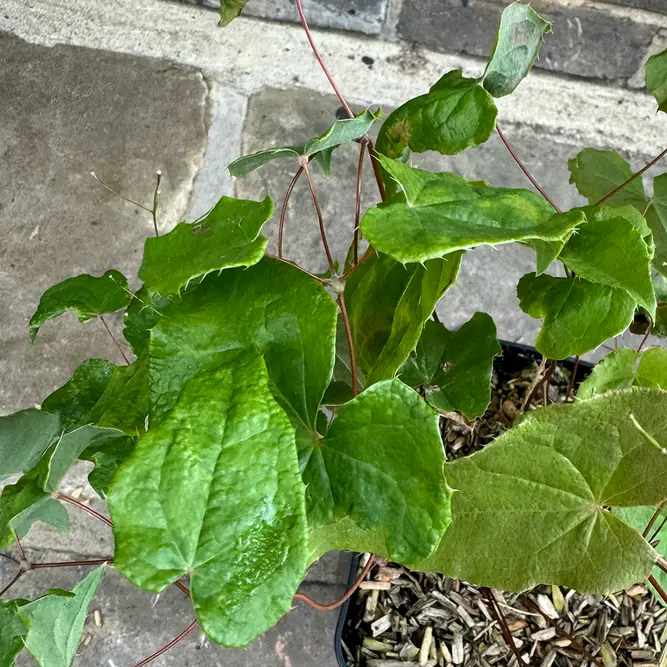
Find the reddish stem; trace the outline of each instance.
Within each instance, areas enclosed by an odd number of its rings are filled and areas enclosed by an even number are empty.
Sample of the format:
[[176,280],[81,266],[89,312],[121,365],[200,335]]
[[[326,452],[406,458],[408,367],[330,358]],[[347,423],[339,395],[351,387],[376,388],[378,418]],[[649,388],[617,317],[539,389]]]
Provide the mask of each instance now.
[[652,331],[653,326],[651,321],[651,323],[648,329],[642,339],[637,349],[638,354],[642,350],[648,338]]
[[114,527],[111,521],[106,517],[95,510],[72,498],[60,492],[55,495],[60,500],[69,503],[75,506],[100,520],[110,527]]
[[182,582],[178,581],[175,581],[173,585],[185,595],[190,598],[190,591],[187,586],[185,586]]
[[102,315],[100,315],[99,318],[107,332],[112,339],[124,360],[127,365],[130,365],[131,363],[128,358],[120,344],[112,332],[107,323]]
[[16,539],[16,543],[20,556],[21,560],[25,561],[26,559],[24,550],[22,544],[20,540],[17,535]]
[[369,247],[365,253],[357,263],[351,268],[342,276],[342,280],[347,280],[356,270],[359,266],[373,255],[375,251],[373,247]]
[[329,281],[313,273],[302,267],[295,262],[282,258],[278,256],[267,253],[266,256],[276,260],[294,267],[308,275],[312,278],[324,284],[328,284]]
[[21,577],[25,574],[26,570],[20,569],[15,576],[8,585],[3,588],[0,592],[0,599],[18,582]]
[[356,188],[356,201],[354,225],[353,240],[353,265],[358,264],[359,229],[361,214],[361,203],[362,181],[363,166],[366,146],[366,141],[364,137],[360,142],[360,148],[357,173]]
[[580,357],[578,354],[575,359],[566,396],[566,402],[572,398],[573,394],[576,377],[580,361]]
[[48,563],[39,563],[31,564],[31,569],[44,569],[49,568],[72,567],[79,567],[109,564],[114,562],[114,558],[106,558],[104,559],[99,559],[83,561],[54,562]]
[[627,180],[600,199],[594,206],[598,206],[610,198],[635,179],[640,176],[649,169],[667,154],[667,147],[657,156],[641,169],[630,176]]
[[322,241],[327,258],[331,275],[335,277],[336,271],[334,261],[330,250],[324,226],[323,217],[308,165],[307,157],[302,160],[302,166],[308,182],[309,187],[316,211]]
[[307,38],[314,54],[322,70],[344,109],[350,117],[354,116],[353,112],[342,95],[337,86],[323,60],[316,46],[311,32],[306,19],[301,0],[296,0],[296,4],[298,13]]
[[527,664],[523,660],[514,640],[513,636],[510,631],[503,613],[499,606],[497,604],[490,589],[485,587],[481,589],[483,593],[490,605],[493,613],[501,627],[503,635],[508,646],[512,651],[517,659],[519,665],[523,665]]
[[645,538],[649,535],[651,529],[657,519],[667,504],[667,499],[657,507],[651,518],[647,524],[642,534],[642,537]]
[[357,589],[367,576],[375,562],[375,556],[371,554],[368,561],[357,579],[353,585],[340,599],[333,603],[326,605],[319,604],[303,594],[297,593],[294,598],[304,601],[312,607],[320,611],[330,611],[336,609],[346,602]]
[[382,201],[386,201],[386,191],[382,177],[381,166],[377,158],[375,149],[372,140],[368,139],[367,147],[374,173],[380,195]]
[[648,576],[648,580],[662,599],[665,604],[667,604],[667,594],[662,588],[657,581],[653,575]]
[[283,235],[288,203],[294,188],[304,170],[301,165],[289,185],[284,197],[281,209],[278,232],[278,256],[281,260],[283,257]]
[[504,133],[501,130],[500,126],[496,125],[497,131],[503,143],[514,160],[528,179],[548,203],[558,212],[561,211],[544,190],[538,183],[513,150],[505,137]]
[[134,667],[141,667],[153,661],[168,651],[190,634],[198,625],[198,621],[195,620],[179,635],[173,640],[153,654],[135,665]]
[[343,294],[342,293],[338,295],[338,302],[342,318],[345,328],[349,351],[350,363],[350,369],[352,381],[352,388],[353,396],[357,396],[358,392],[357,379],[356,356],[352,333],[350,322]]

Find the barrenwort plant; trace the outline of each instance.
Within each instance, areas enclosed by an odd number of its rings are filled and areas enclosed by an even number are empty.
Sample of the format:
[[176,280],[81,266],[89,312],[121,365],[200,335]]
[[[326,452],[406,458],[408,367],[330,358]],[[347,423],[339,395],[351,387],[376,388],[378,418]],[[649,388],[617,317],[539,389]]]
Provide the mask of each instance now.
[[[228,647],[245,646],[277,622],[298,597],[326,610],[297,591],[309,565],[330,549],[378,554],[416,570],[435,571],[480,585],[520,592],[542,582],[604,595],[647,579],[666,603],[664,545],[657,540],[667,519],[667,349],[644,346],[649,334],[667,336],[667,173],[654,177],[651,196],[644,191],[641,175],[667,153],[667,148],[636,174],[617,153],[586,148],[569,162],[571,180],[590,205],[562,212],[525,168],[497,124],[496,98],[511,94],[530,70],[550,25],[527,5],[515,3],[504,9],[492,55],[481,79],[465,78],[460,70],[446,72],[426,93],[406,102],[381,121],[380,110],[369,108],[355,117],[317,51],[299,0],[295,0],[311,46],[349,118],[338,120],[329,131],[298,146],[272,148],[239,158],[228,167],[238,179],[276,159],[292,163],[295,174],[280,208],[277,256],[268,255],[261,229],[274,215],[274,202],[223,198],[205,217],[158,236],[159,174],[152,206],[140,206],[152,215],[156,236],[146,241],[136,292],[118,271],[72,277],[46,290],[28,327],[32,341],[47,321],[71,310],[83,321],[124,310],[124,337],[136,358],[123,367],[99,358],[82,363],[68,382],[34,407],[0,418],[0,479],[18,476],[0,495],[0,547],[17,547],[17,572],[0,593],[0,666],[11,665],[24,648],[44,667],[67,667],[75,657],[88,607],[108,566],[141,588],[157,594],[173,584],[191,599],[196,619],[169,644],[138,664],[147,664],[198,626],[213,641]],[[492,361],[500,351],[492,318],[479,312],[457,331],[449,331],[434,315],[436,305],[455,282],[461,262],[479,246],[521,243],[535,250],[536,267],[516,286],[522,310],[543,322],[535,347],[544,356],[534,381],[534,393],[548,382],[556,361],[583,355],[630,328],[643,336],[639,349],[621,348],[610,354],[575,392],[574,375],[566,402],[526,411],[504,435],[478,453],[446,463],[438,422],[442,414],[470,424],[488,410]],[[63,503],[76,505],[114,528],[115,553],[100,562],[30,563],[20,542],[37,520],[66,530],[69,519]],[[449,173],[432,173],[411,165],[411,154],[432,151],[451,155],[487,141],[495,130],[536,190],[498,188]],[[346,257],[332,256],[312,173],[315,166],[327,175],[337,147],[346,142],[359,143],[355,220],[350,222],[351,247]],[[300,178],[309,186],[329,271],[313,275],[283,256],[283,232],[290,193]],[[37,568],[99,565],[71,591],[53,590],[33,601],[8,598],[14,584]],[[58,491],[62,478],[77,460],[93,462],[88,481],[109,506],[112,520]],[[667,112],[667,50],[646,62],[646,81],[662,112]],[[381,201],[361,214],[361,174],[369,157]],[[241,12],[245,0],[222,0],[222,24]],[[380,123],[375,145],[368,135]]]

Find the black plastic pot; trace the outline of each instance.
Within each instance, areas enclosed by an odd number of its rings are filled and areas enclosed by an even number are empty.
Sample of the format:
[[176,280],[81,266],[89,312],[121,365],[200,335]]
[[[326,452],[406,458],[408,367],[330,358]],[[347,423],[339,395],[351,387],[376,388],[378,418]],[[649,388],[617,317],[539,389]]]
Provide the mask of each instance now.
[[[495,362],[506,368],[511,368],[515,364],[521,368],[525,367],[527,361],[541,361],[542,355],[534,348],[523,344],[501,341],[503,353]],[[353,594],[341,607],[335,633],[334,644],[335,654],[339,667],[349,667],[348,663],[342,648],[342,639],[347,621],[349,606],[355,596]],[[590,373],[595,365],[583,361],[578,364],[575,381],[575,387],[579,385]],[[353,585],[358,575],[360,554],[355,554],[351,563],[347,584],[347,590]],[[558,362],[571,372],[575,366],[573,358]]]

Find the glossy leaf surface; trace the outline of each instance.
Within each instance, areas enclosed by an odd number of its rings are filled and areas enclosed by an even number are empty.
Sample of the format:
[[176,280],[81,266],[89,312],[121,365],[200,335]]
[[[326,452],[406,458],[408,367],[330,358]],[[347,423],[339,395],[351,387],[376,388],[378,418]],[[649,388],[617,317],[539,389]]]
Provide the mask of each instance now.
[[132,300],[125,313],[123,334],[135,354],[140,358],[147,350],[150,337],[150,331],[162,317],[162,312],[169,304],[171,299],[149,289],[145,284],[133,295]]
[[263,257],[267,240],[259,235],[262,226],[273,215],[273,202],[268,196],[261,202],[223,197],[206,217],[194,223],[180,223],[166,235],[155,238],[149,237],[145,243],[143,262],[139,270],[139,277],[148,288],[164,295],[176,294],[191,281],[215,271],[256,264]]
[[536,347],[546,358],[563,359],[575,355],[581,355],[596,348],[607,340],[625,331],[633,320],[635,309],[635,301],[625,290],[592,283],[580,278],[558,278],[547,275],[536,276],[532,273],[524,276],[519,282],[517,292],[522,310],[532,317],[542,319],[543,324],[536,341]]
[[449,173],[433,174],[395,161],[381,159],[382,165],[403,188],[404,201],[399,197],[388,203],[369,209],[361,222],[361,228],[368,241],[378,250],[401,262],[421,262],[456,251],[482,245],[494,245],[534,239],[553,241],[568,238],[574,228],[585,219],[581,211],[554,215],[552,207],[540,196],[528,190],[493,188],[479,182],[475,183]]
[[564,585],[582,592],[612,593],[644,579],[651,571],[658,554],[636,533],[605,508],[658,504],[667,497],[667,457],[645,438],[645,432],[660,442],[667,442],[667,392],[655,389],[631,389],[576,403],[539,409],[478,453],[446,465],[447,481],[458,490],[452,497],[453,521],[434,555],[419,565],[419,569],[434,570],[475,583],[515,591],[527,590],[539,583]]
[[73,661],[82,638],[85,621],[90,604],[94,598],[104,573],[104,566],[94,570],[72,590],[73,596],[50,594],[21,606],[18,613],[28,627],[28,632],[25,638],[25,647],[40,667],[70,667]]
[[365,550],[370,547],[375,552],[402,561],[426,557],[438,543],[450,520],[450,492],[443,473],[444,453],[440,437],[437,414],[427,406],[418,394],[397,379],[377,383],[342,407],[329,429],[326,438],[314,440],[309,447],[300,451],[303,478],[307,488],[307,503],[311,535],[311,550],[315,556],[332,549]]
[[551,24],[540,17],[529,5],[513,2],[503,10],[493,50],[482,81],[484,88],[495,97],[502,97],[513,92],[530,70],[543,42],[545,34],[551,32]]
[[458,69],[446,74],[432,88],[429,93],[413,98],[391,113],[381,127],[376,144],[378,153],[394,158],[401,157],[406,149],[419,153],[432,150],[445,154],[456,154],[468,148],[485,142],[494,130],[497,110],[491,95],[479,85],[475,79],[464,79]]
[[286,415],[270,394],[268,375],[262,357],[253,352],[232,352],[218,369],[196,375],[186,384],[169,416],[143,436],[131,458],[120,468],[109,494],[116,546],[115,566],[136,585],[158,593],[185,574],[190,574],[193,605],[203,629],[213,640],[228,646],[244,646],[268,629],[291,607],[292,598],[304,575],[307,556],[307,535],[303,484],[300,475],[293,429]]
[[337,309],[335,303],[322,285],[296,268],[266,257],[258,264],[245,270],[237,269],[210,276],[194,292],[183,295],[181,300],[165,309],[164,317],[151,332],[149,377],[151,396],[151,420],[159,421],[174,404],[185,382],[200,371],[217,367],[230,351],[257,347],[264,356],[274,396],[299,428],[314,429],[316,416],[322,396],[330,381],[334,362]]
[[108,270],[100,278],[85,274],[70,278],[49,288],[41,297],[38,308],[30,320],[30,340],[34,341],[39,330],[44,323],[68,311],[73,311],[78,317],[80,321],[84,322],[97,316],[118,311],[126,307],[130,303],[131,295],[128,289],[127,279],[119,272],[114,270]]
[[[588,199],[590,204],[595,204],[617,187],[629,179],[632,174],[630,164],[614,151],[607,151],[590,148],[586,148],[567,163],[570,173],[570,183],[575,184],[580,194]],[[646,208],[647,200],[641,178],[636,178],[604,202],[608,205],[613,206],[631,205],[641,212]]]
[[416,264],[403,265],[389,257],[375,254],[367,260],[351,275],[346,284],[345,296],[352,329],[357,363],[363,372],[367,387],[380,380],[390,379],[406,361],[419,340],[424,322],[431,316],[436,304],[455,280],[460,266],[461,253],[453,253],[446,258],[427,261],[424,265]]

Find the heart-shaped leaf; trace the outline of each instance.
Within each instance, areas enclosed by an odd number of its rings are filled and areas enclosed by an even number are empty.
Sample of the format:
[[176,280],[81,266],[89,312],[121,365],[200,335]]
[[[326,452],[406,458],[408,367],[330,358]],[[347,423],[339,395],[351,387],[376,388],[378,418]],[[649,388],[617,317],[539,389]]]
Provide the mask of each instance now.
[[667,445],[667,392],[657,389],[635,388],[572,404],[554,406],[538,410],[478,453],[446,465],[447,482],[457,490],[452,497],[453,521],[435,553],[417,568],[436,571],[480,585],[496,587],[511,591],[523,591],[539,584],[565,585],[582,592],[608,593],[618,591],[648,577],[658,556],[655,551],[633,530],[609,512],[607,508],[660,504],[667,496],[667,457],[646,436]]
[[271,396],[266,365],[256,352],[231,351],[217,369],[196,375],[185,385],[172,411],[142,437],[130,459],[120,468],[108,497],[114,523],[116,550],[115,565],[133,584],[158,593],[182,576],[190,573],[193,604],[203,630],[215,641],[231,647],[246,645],[273,625],[291,606],[292,598],[305,573],[308,552],[304,489],[300,475],[293,428],[284,412]]
[[655,97],[660,111],[667,112],[667,48],[661,52],[650,57],[645,64],[645,75],[646,85],[648,89]]

